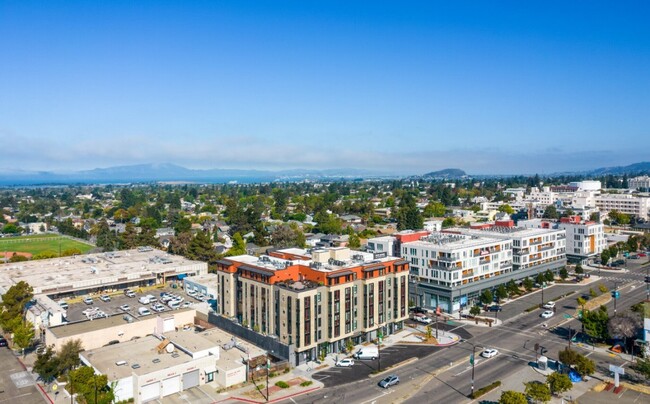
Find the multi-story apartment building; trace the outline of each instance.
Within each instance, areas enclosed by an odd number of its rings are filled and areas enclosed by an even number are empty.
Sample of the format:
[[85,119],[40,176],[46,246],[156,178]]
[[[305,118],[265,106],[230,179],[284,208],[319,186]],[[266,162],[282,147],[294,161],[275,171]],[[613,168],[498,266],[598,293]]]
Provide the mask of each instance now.
[[604,216],[610,212],[610,211],[615,210],[622,213],[635,216],[647,220],[650,207],[650,198],[626,194],[602,194],[595,197],[596,206]]
[[417,241],[402,243],[400,254],[411,266],[411,297],[416,305],[435,308],[440,307],[443,311],[456,312],[464,306],[476,301],[483,290],[492,289],[511,280],[517,281],[550,270],[557,273],[566,263],[566,231],[559,229],[516,228],[510,219],[493,223],[484,223],[468,228],[455,228],[447,229],[440,233],[434,233]]
[[504,240],[512,241],[512,269],[520,274],[526,273],[528,277],[547,270],[556,272],[566,264],[566,232],[561,229],[554,229],[514,227],[514,221],[506,220],[492,225],[481,224],[468,229],[449,229],[464,234],[489,237]]
[[562,217],[557,227],[566,231],[566,249],[567,257],[572,260],[585,263],[587,259],[596,257],[601,253],[607,245],[603,225],[592,221],[584,221],[578,216],[572,217]]
[[376,257],[389,256],[400,257],[400,246],[404,243],[418,240],[423,237],[427,236],[431,231],[427,230],[414,231],[412,230],[404,230],[389,236],[383,236],[370,239],[366,246],[367,251],[374,254]]
[[401,329],[404,321],[408,316],[408,278],[409,266],[406,261],[393,257],[376,258],[371,254],[358,252],[342,247],[308,251],[295,249],[277,251],[268,256],[255,257],[246,255],[231,257],[217,261],[218,315],[238,320],[242,325],[262,334],[273,336],[281,343],[292,347],[292,363],[297,364],[316,358],[321,351],[340,352],[350,339],[356,344],[374,339],[378,334],[389,335]]
[[511,241],[492,238],[442,232],[432,234],[419,240],[402,244],[401,255],[410,265],[413,285],[411,296],[415,304],[433,308],[438,307],[447,312],[457,311],[470,300],[477,298],[481,290],[493,286],[491,281],[488,287],[486,280],[505,279],[504,275],[512,271],[512,256]]
[[628,180],[628,188],[634,190],[639,190],[647,192],[650,191],[650,177],[646,175],[637,177]]

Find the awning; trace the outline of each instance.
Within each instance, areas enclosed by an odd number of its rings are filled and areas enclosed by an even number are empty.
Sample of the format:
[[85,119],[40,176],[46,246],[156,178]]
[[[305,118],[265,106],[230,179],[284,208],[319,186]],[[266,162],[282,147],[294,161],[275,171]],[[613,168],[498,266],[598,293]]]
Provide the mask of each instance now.
[[381,269],[385,269],[385,266],[383,265],[374,265],[367,267],[363,268],[362,272],[368,272]]
[[216,367],[215,365],[211,365],[204,368],[204,372],[207,374],[211,373],[215,373],[216,371]]
[[177,278],[180,280],[182,280],[186,278],[187,276],[187,274],[181,274],[177,275]]
[[399,260],[394,263],[395,266],[408,264],[408,261],[404,260]]

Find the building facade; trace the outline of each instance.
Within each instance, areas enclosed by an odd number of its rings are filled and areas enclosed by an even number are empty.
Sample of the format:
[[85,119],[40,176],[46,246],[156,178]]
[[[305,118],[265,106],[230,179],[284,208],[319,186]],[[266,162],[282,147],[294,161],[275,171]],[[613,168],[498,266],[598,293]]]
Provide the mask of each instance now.
[[607,245],[603,225],[592,221],[584,221],[579,217],[573,217],[569,218],[561,218],[558,228],[566,231],[566,249],[567,257],[572,260],[584,263],[590,258],[594,258],[600,254]]
[[597,207],[603,215],[607,215],[610,211],[615,210],[622,213],[634,216],[647,220],[650,207],[650,198],[637,196],[626,194],[601,194],[594,199]]
[[392,257],[376,259],[373,254],[362,253],[343,247],[312,250],[299,255],[277,251],[270,256],[255,257],[246,255],[226,258],[217,263],[217,292],[218,296],[217,313],[222,316],[233,319],[259,333],[274,336],[283,344],[293,347],[294,358],[289,358],[294,365],[317,358],[320,352],[338,352],[344,349],[348,340],[356,344],[375,339],[379,334],[388,335],[402,329],[404,320],[408,317],[408,262]]

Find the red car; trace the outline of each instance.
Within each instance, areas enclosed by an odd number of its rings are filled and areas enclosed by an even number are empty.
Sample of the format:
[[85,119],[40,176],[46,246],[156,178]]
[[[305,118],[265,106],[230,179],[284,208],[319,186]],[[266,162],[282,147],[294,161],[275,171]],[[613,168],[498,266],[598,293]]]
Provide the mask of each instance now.
[[640,253],[636,255],[638,255],[638,257],[646,257],[646,254],[644,253]]

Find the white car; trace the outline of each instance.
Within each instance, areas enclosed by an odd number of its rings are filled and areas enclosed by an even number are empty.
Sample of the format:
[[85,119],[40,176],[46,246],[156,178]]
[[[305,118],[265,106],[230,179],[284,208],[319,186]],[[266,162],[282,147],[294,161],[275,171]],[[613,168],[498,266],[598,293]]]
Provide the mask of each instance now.
[[429,318],[425,316],[416,316],[415,315],[414,320],[423,324],[431,324],[432,322],[433,321]]
[[130,306],[126,304],[124,304],[119,307],[121,310],[126,312],[130,310]]
[[183,304],[179,307],[184,308],[191,307],[193,303],[185,301],[187,302],[181,303]]
[[494,349],[486,349],[480,354],[485,358],[490,358],[495,356],[498,354],[498,350]]
[[555,306],[555,302],[551,301],[547,302],[547,303],[543,305],[543,308],[548,309],[553,309]]
[[100,298],[101,301],[106,302],[110,302],[111,300],[110,296],[106,295],[101,295]]
[[161,312],[165,311],[165,306],[159,303],[158,303],[151,305],[152,310],[156,311],[157,312]]
[[540,316],[543,318],[547,319],[553,316],[555,314],[552,311],[548,310],[546,311],[544,311]]
[[335,363],[337,367],[350,367],[354,365],[354,360],[350,358],[344,358]]
[[89,297],[85,298],[84,297],[83,302],[87,305],[92,305],[93,303],[93,299]]

